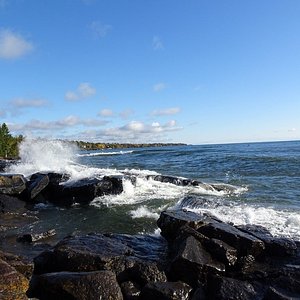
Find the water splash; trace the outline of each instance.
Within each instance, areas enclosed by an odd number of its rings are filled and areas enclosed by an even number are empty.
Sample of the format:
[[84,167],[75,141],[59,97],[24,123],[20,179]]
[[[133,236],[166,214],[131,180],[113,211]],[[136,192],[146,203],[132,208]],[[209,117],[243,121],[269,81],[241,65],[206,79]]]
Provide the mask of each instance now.
[[11,172],[24,174],[26,176],[36,172],[43,171],[47,171],[66,172],[69,166],[76,163],[75,159],[74,154],[76,150],[75,146],[69,143],[57,140],[32,139],[26,138],[21,144],[19,148],[19,154],[21,159],[19,163],[10,167],[9,171]]

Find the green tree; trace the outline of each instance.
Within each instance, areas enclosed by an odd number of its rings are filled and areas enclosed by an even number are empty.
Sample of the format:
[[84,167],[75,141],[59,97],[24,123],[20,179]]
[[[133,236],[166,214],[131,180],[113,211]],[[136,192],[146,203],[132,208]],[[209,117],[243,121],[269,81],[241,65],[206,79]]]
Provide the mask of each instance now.
[[5,122],[3,123],[0,128],[0,157],[6,158],[17,157],[18,155],[18,146],[23,139],[23,138],[22,134],[17,137],[13,137],[10,133],[8,127]]

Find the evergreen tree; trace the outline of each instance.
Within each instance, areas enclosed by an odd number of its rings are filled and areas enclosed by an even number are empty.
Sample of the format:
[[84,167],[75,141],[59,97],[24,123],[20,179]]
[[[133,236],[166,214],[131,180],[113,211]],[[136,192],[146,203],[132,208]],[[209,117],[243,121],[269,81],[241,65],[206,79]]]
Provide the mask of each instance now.
[[17,137],[13,137],[10,133],[8,127],[5,122],[3,123],[0,128],[0,157],[5,158],[17,157],[18,155],[18,147],[19,143],[23,140],[23,136],[21,135]]

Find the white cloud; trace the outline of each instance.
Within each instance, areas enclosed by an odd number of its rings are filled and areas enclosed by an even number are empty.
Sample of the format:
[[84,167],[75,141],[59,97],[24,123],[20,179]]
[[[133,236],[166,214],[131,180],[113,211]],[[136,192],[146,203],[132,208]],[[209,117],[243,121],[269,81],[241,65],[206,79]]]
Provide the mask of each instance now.
[[76,91],[70,91],[66,92],[65,97],[66,100],[69,101],[76,101],[84,99],[92,96],[96,94],[96,89],[91,86],[90,83],[84,82],[86,83],[80,83]]
[[134,111],[130,109],[126,109],[119,113],[119,116],[124,119],[126,119],[133,115],[134,113]]
[[54,121],[48,121],[32,120],[25,124],[11,124],[10,127],[13,130],[22,132],[29,131],[50,131],[55,129],[58,130],[66,129],[71,127],[80,126],[93,127],[97,127],[105,125],[109,122],[106,121],[97,119],[82,119],[77,116],[71,115],[64,118]]
[[18,98],[11,100],[10,103],[15,109],[21,108],[36,107],[43,107],[48,105],[48,101],[47,101],[43,99],[31,99]]
[[160,37],[156,36],[154,36],[152,40],[152,46],[154,50],[163,50],[164,48],[164,46],[162,40],[161,41]]
[[296,128],[292,128],[287,131],[292,132],[294,132],[298,130]]
[[19,34],[15,33],[8,29],[4,29],[0,30],[0,58],[5,59],[15,59],[23,56],[33,51],[34,47],[32,43],[28,41],[27,41]]
[[172,115],[176,114],[180,112],[180,108],[178,107],[172,107],[174,108],[170,108],[159,110],[154,110],[151,114],[151,115],[156,116]]
[[154,92],[158,92],[164,90],[166,88],[166,84],[164,83],[158,83],[153,86],[153,90]]
[[95,21],[91,23],[90,27],[93,33],[96,38],[104,38],[112,28],[112,26],[111,25],[103,24],[99,21]]
[[99,116],[104,117],[110,117],[114,115],[112,110],[108,109],[102,109],[98,114]]

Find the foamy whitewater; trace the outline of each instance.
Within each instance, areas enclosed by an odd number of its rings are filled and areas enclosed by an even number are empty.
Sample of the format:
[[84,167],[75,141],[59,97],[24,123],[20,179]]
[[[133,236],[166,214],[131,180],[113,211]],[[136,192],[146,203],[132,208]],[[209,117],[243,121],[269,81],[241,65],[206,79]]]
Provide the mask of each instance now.
[[[124,190],[122,194],[99,197],[93,200],[88,207],[75,206],[65,209],[43,204],[36,205],[35,209],[41,216],[40,221],[34,224],[40,231],[55,228],[64,236],[74,231],[85,233],[92,231],[126,233],[153,233],[157,231],[156,221],[161,211],[168,209],[186,209],[200,214],[209,213],[226,222],[231,222],[237,225],[246,224],[263,225],[276,236],[284,236],[300,240],[300,196],[299,192],[300,156],[300,142],[263,143],[168,147],[131,149],[125,150],[81,151],[68,143],[60,141],[34,140],[26,140],[22,144],[20,150],[21,161],[10,168],[7,172],[23,174],[27,176],[40,171],[51,171],[71,174],[70,182],[85,178],[100,178],[106,175],[118,175],[123,177],[123,186]],[[179,186],[147,179],[147,175],[160,175],[158,174],[194,179],[207,184],[202,186]],[[129,178],[133,175],[137,178],[134,185]],[[213,189],[211,185],[220,187]]]

